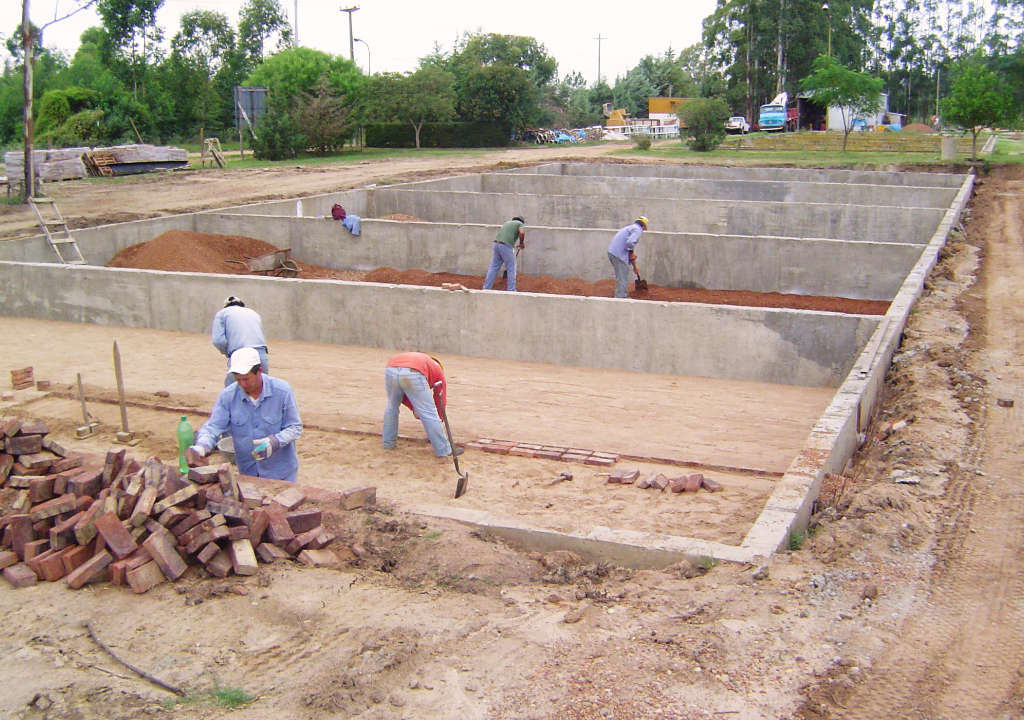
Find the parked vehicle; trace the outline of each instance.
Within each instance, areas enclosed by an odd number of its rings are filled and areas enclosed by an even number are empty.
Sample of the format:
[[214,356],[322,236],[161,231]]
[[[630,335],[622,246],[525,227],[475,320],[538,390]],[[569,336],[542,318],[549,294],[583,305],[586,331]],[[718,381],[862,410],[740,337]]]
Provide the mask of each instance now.
[[727,133],[747,134],[750,130],[750,126],[745,117],[743,116],[732,116],[725,122],[725,129]]
[[796,107],[788,108],[788,93],[782,92],[769,103],[761,106],[758,121],[759,129],[767,131],[797,131],[799,120],[799,111]]

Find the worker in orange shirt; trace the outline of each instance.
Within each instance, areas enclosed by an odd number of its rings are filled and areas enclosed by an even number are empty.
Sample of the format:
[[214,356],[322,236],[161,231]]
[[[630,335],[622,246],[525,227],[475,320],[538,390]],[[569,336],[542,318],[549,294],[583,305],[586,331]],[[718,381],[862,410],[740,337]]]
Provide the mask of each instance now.
[[[383,420],[382,445],[389,450],[395,447],[398,427],[399,407],[402,403],[410,408],[422,424],[436,456],[447,457],[453,453],[440,417],[446,405],[446,382],[441,364],[436,358],[420,352],[405,352],[392,356],[386,365],[385,380],[387,404]],[[436,393],[433,389],[440,382]]]

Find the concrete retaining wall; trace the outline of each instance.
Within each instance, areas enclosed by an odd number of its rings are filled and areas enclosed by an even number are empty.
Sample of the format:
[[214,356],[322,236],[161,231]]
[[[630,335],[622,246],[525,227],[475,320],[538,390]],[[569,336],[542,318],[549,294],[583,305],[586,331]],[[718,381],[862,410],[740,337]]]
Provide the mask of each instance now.
[[651,218],[651,230],[732,235],[767,235],[822,238],[864,241],[926,243],[941,220],[944,211],[940,208],[907,208],[818,203],[782,203],[707,199],[684,201],[667,198],[620,198],[612,196],[523,195],[405,189],[395,187],[371,190],[367,211],[368,216],[379,217],[394,213],[407,213],[431,222],[464,223],[492,223],[521,214],[531,226],[619,229],[641,213]]
[[737,200],[767,202],[791,202],[910,207],[947,208],[956,194],[956,188],[772,180],[682,179],[656,177],[568,176],[564,175],[491,173],[437,180],[420,185],[419,189],[547,195],[603,195],[621,198],[671,198],[683,202],[693,199]]
[[927,187],[942,187],[959,189],[964,180],[965,174],[917,172],[899,172],[806,168],[786,168],[635,163],[549,163],[536,166],[515,169],[509,172],[591,176],[684,178],[742,180],[756,180],[860,184],[903,185]]
[[846,374],[853,359],[878,324],[878,318],[813,312],[484,291],[452,292],[435,288],[270,278],[3,262],[0,266],[0,310],[4,315],[206,333],[211,312],[227,294],[256,299],[269,337],[382,348],[415,347],[424,351],[655,373],[692,375],[810,386],[837,385]]

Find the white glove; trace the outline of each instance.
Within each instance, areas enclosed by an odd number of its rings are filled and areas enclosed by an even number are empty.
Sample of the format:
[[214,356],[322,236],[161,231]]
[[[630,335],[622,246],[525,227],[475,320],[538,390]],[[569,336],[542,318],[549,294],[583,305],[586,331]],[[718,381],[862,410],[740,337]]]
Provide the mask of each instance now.
[[252,453],[253,458],[259,461],[266,460],[271,456],[273,452],[279,448],[279,442],[275,436],[272,435],[267,437],[261,438],[254,440],[254,447]]
[[199,444],[194,444],[187,449],[196,453],[200,457],[205,457],[209,454],[210,450]]
[[207,464],[204,459],[209,454],[210,450],[199,444],[195,444],[188,447],[185,452],[186,464],[190,467],[194,467]]

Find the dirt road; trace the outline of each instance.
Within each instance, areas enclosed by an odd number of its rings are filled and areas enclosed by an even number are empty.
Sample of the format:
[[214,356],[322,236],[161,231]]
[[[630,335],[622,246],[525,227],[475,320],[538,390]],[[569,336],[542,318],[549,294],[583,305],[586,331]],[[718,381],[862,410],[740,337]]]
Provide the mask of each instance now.
[[[779,554],[763,567],[679,565],[664,571],[631,571],[587,563],[564,553],[524,554],[455,525],[425,521],[384,505],[377,513],[335,518],[340,537],[371,546],[376,563],[339,570],[265,566],[258,577],[230,584],[197,577],[138,596],[100,584],[77,592],[49,582],[18,591],[0,586],[0,611],[8,621],[0,651],[7,673],[0,713],[10,717],[352,718],[741,718],[1024,718],[1024,604],[1022,439],[1021,296],[1024,285],[1024,172],[998,169],[980,183],[965,232],[951,242],[911,320],[890,374],[880,420],[907,419],[907,427],[882,439],[872,430],[837,500],[830,487],[813,532],[796,551]],[[256,173],[242,177],[203,175],[202,198],[175,180],[166,188],[144,182],[130,203],[96,195],[80,204],[83,223],[97,219],[115,203],[133,218],[209,205],[210,199],[244,191],[252,200]],[[168,695],[109,661],[81,627],[86,618],[121,656],[169,682],[189,688],[240,687],[258,697],[230,714],[198,693],[190,703],[159,710]],[[326,178],[274,170],[274,198],[356,184],[397,173],[393,167],[357,167]]]

